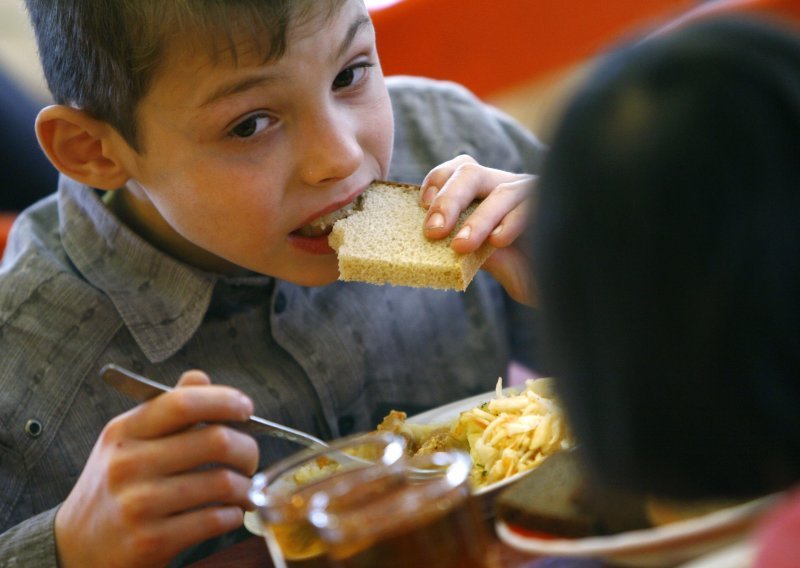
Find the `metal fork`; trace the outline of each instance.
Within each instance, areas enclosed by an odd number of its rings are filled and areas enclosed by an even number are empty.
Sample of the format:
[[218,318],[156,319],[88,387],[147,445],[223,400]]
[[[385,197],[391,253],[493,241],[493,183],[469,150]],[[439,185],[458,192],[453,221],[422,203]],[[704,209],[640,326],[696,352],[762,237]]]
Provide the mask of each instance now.
[[[99,373],[103,381],[136,402],[144,402],[164,393],[172,392],[172,388],[114,364],[106,364]],[[275,437],[287,440],[312,449],[330,449],[329,444],[322,440],[308,433],[256,416],[251,415],[247,421],[241,422],[228,422],[229,426],[248,432],[260,432]],[[331,455],[338,458],[341,463],[348,463],[362,465],[371,465],[376,462],[353,455],[338,451],[334,451]],[[411,473],[419,478],[437,475],[437,470],[430,470],[422,468],[410,467]]]
[[[171,392],[172,388],[147,378],[114,364],[107,364],[101,369],[100,374],[102,380],[123,394],[137,402],[144,402],[164,393]],[[247,421],[228,423],[233,427],[248,431],[262,432],[274,437],[281,438],[310,448],[329,448],[328,444],[315,436],[269,420],[251,415]]]

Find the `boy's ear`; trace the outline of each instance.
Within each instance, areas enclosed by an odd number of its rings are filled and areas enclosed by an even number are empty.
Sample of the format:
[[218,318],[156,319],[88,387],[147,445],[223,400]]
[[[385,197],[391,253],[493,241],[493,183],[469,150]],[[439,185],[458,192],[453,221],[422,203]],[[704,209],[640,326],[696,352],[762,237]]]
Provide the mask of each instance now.
[[36,131],[39,142],[47,157],[59,171],[79,182],[94,188],[110,190],[123,186],[130,177],[124,167],[119,152],[119,140],[114,139],[114,130],[108,123],[93,118],[81,110],[62,105],[54,105],[43,108],[36,118]]

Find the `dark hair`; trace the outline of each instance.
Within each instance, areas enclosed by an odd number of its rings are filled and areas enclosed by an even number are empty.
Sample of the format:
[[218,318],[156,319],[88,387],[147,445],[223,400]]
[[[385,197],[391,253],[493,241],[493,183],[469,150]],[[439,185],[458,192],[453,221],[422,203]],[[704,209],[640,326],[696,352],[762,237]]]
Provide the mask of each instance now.
[[136,107],[145,94],[170,42],[176,38],[193,42],[192,47],[208,50],[215,58],[226,52],[236,60],[237,41],[247,37],[263,54],[265,61],[279,58],[285,51],[289,26],[314,14],[326,17],[341,4],[340,0],[25,0],[37,40],[40,58],[49,88],[56,102],[75,106],[112,125],[134,149],[140,150],[136,122]]
[[676,496],[731,496],[763,493],[800,480],[800,41],[795,32],[763,21],[725,19],[694,24],[617,52],[602,62],[570,105],[556,131],[540,182],[541,197],[532,232],[535,270],[541,300],[545,370],[554,375],[576,433],[596,474],[608,482]]

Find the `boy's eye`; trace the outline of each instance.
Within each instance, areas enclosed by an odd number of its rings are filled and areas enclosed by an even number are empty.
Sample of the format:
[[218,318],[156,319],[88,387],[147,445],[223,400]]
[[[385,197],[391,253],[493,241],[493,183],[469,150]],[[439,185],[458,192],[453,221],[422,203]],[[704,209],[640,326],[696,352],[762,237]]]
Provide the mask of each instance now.
[[260,132],[269,126],[271,121],[270,115],[262,114],[255,115],[252,115],[233,127],[229,133],[230,136],[238,138],[248,138]]
[[333,86],[334,90],[348,87],[362,79],[366,75],[368,68],[373,67],[373,63],[363,62],[349,67],[340,72],[333,81]]

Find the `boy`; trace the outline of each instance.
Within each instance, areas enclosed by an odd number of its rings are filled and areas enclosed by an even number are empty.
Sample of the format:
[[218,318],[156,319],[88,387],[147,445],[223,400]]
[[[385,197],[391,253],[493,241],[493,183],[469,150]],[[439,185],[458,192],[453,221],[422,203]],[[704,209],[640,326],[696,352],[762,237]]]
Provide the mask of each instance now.
[[[529,134],[453,86],[409,79],[383,83],[368,13],[361,0],[253,0],[190,2],[134,1],[27,1],[49,86],[59,104],[42,111],[36,123],[41,147],[62,174],[57,197],[40,203],[22,215],[8,244],[0,280],[0,384],[3,390],[0,475],[1,563],[28,566],[155,566],[188,561],[180,552],[240,527],[251,473],[296,448],[269,438],[256,440],[221,424],[255,413],[326,438],[372,429],[391,407],[413,412],[488,389],[510,361],[526,312],[505,296],[499,282],[519,300],[527,301],[524,256],[511,245],[523,228],[531,176],[505,172],[537,170],[541,148]],[[487,265],[498,281],[481,274],[465,294],[338,283],[336,259],[324,236],[308,227],[313,220],[352,201],[374,178],[425,183],[421,200],[429,206],[426,233],[436,239],[450,232],[457,213],[476,197],[486,197],[453,247],[466,252],[487,239],[500,248]],[[97,370],[110,361],[128,368],[181,388],[137,407],[98,381]],[[462,153],[497,169],[480,168]]]

